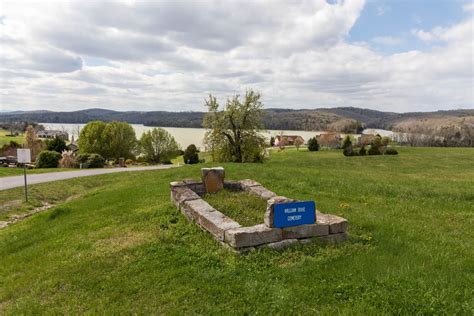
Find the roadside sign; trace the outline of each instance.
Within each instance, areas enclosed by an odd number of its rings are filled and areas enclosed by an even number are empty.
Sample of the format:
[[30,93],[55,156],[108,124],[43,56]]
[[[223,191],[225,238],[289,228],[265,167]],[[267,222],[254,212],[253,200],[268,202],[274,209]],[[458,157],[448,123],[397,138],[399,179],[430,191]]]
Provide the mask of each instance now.
[[314,201],[301,201],[303,202],[280,203],[274,205],[274,227],[281,228],[301,225],[308,224],[314,224],[316,221],[316,215],[315,211],[316,207]]
[[25,189],[24,187],[25,195],[25,201],[28,202],[28,197],[27,182],[26,163],[31,163],[31,150],[29,149],[17,149],[17,162],[19,163],[23,163],[24,173],[24,181]]
[[17,159],[18,163],[31,163],[31,150],[29,149],[17,149]]

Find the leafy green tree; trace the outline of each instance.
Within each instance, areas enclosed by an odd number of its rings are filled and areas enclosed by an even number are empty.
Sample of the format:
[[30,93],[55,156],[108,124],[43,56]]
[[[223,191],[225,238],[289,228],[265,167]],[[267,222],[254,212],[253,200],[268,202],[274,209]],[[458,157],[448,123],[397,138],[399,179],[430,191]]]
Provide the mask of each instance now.
[[51,140],[49,140],[46,142],[46,146],[47,150],[51,151],[55,151],[59,153],[61,153],[66,150],[68,149],[68,148],[64,139],[60,137],[56,136]]
[[148,131],[143,134],[140,140],[140,145],[143,153],[145,157],[146,161],[154,163],[169,163],[171,159],[176,158],[180,149],[176,141],[172,135],[165,130],[161,128],[155,128]]
[[107,123],[100,121],[93,121],[86,124],[82,129],[79,136],[78,143],[80,153],[96,153],[106,157],[107,151],[108,150],[104,131],[107,126]]
[[362,145],[359,151],[359,155],[361,156],[365,156],[367,153],[367,152],[364,145]]
[[308,140],[308,150],[311,151],[318,151],[320,147],[318,142],[316,138],[317,137],[313,137]]
[[102,154],[106,159],[113,158],[117,159],[122,157],[126,159],[129,158],[135,158],[134,154],[137,147],[137,141],[135,132],[132,126],[125,122],[114,121],[107,124],[103,132],[103,138],[105,142],[106,153]]
[[262,120],[263,110],[263,103],[260,101],[261,95],[251,90],[247,90],[244,100],[241,101],[238,95],[228,99],[225,108],[221,109],[214,96],[210,95],[206,102],[208,112],[204,118],[203,125],[208,131],[205,136],[204,142],[207,148],[212,154],[213,159],[219,161],[246,162],[256,162],[263,161],[265,144],[264,138],[260,135],[259,131],[263,128]]
[[184,162],[187,164],[194,164],[199,163],[199,157],[197,147],[193,144],[192,144],[188,146],[184,152],[183,157]]

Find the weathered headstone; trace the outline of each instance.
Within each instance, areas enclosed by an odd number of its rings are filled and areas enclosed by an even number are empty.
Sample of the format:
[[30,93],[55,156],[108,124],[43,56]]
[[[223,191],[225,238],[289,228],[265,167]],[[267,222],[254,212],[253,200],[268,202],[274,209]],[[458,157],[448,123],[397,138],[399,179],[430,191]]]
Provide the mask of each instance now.
[[225,172],[223,167],[216,167],[212,168],[202,168],[201,171],[201,176],[205,189],[207,193],[216,193],[223,189],[224,187],[224,182]]
[[126,166],[125,163],[125,158],[120,158],[118,159],[119,165],[119,167],[123,167],[122,168]]

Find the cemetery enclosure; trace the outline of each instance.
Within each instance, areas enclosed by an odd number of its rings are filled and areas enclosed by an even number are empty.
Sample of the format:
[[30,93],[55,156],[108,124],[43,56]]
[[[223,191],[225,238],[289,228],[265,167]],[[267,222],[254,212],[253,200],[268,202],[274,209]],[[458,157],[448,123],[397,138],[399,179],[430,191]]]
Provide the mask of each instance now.
[[[316,212],[317,223],[314,219],[314,208],[312,221],[302,225],[293,225],[289,227],[282,227],[274,224],[274,208],[278,205],[287,205],[295,200],[280,196],[267,189],[254,180],[248,179],[237,181],[224,181],[224,169],[203,169],[203,182],[189,179],[170,183],[171,195],[171,200],[181,212],[211,234],[219,241],[235,250],[240,252],[262,247],[279,248],[298,243],[305,243],[314,241],[339,242],[347,239],[347,221],[338,216]],[[244,227],[234,220],[217,210],[201,198],[205,193],[216,193],[224,188],[229,190],[244,191],[268,201],[267,210],[261,224]],[[212,176],[214,171],[219,171],[217,176]]]
[[[472,228],[473,215],[474,152],[468,149],[450,148],[397,148],[401,155],[394,157],[354,157],[348,160],[338,151],[311,152],[290,150],[272,153],[271,159],[263,164],[223,164],[229,179],[253,179],[278,194],[300,200],[315,200],[322,211],[348,219],[350,239],[337,245],[299,244],[279,250],[267,248],[238,255],[224,248],[208,233],[182,215],[170,201],[170,182],[199,176],[200,168],[215,166],[208,163],[161,171],[114,174],[34,185],[29,192],[32,201],[54,203],[58,206],[0,231],[0,257],[2,261],[0,272],[0,313],[11,314],[57,313],[62,314],[107,313],[172,314],[316,314],[432,314],[433,310],[447,314],[472,314],[472,301],[474,232]],[[0,192],[0,204],[15,213],[22,211],[15,203],[22,195],[22,188]]]

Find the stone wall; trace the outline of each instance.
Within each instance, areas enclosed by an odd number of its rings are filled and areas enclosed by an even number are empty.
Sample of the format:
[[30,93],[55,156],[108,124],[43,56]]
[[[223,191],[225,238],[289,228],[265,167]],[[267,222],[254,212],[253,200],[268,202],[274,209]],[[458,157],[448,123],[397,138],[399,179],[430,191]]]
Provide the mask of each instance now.
[[280,196],[264,187],[259,183],[250,179],[235,181],[224,181],[223,188],[231,190],[242,190],[267,200],[268,205],[267,210],[261,224],[248,227],[244,227],[232,219],[217,210],[201,198],[207,192],[204,184],[200,181],[187,179],[182,181],[170,183],[171,193],[171,201],[185,216],[194,221],[218,240],[232,249],[240,252],[263,247],[280,248],[298,243],[306,243],[315,241],[332,242],[339,242],[347,239],[347,231],[348,225],[347,220],[338,216],[316,212],[316,223],[312,224],[281,228],[272,227],[271,209],[275,203],[289,202],[294,200]]

